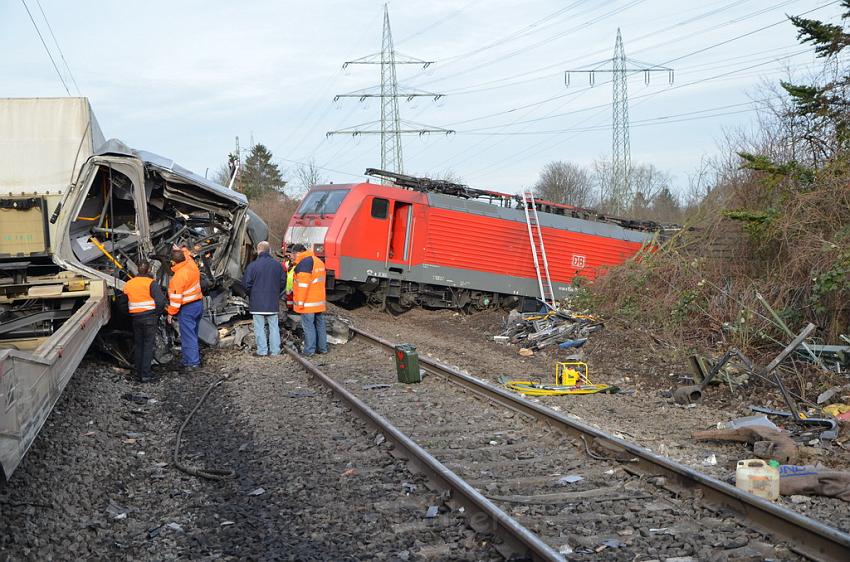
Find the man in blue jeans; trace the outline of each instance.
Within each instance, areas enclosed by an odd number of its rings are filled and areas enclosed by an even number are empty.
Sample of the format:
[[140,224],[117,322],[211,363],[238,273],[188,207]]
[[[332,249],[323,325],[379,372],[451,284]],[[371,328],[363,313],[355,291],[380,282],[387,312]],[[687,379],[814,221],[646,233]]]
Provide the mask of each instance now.
[[[252,315],[257,348],[254,356],[280,355],[281,347],[278,315],[279,311],[279,300],[283,298],[286,285],[286,272],[280,263],[270,256],[270,245],[266,240],[257,244],[257,257],[245,270],[242,283],[249,295],[249,308]],[[268,340],[266,334],[266,327],[268,327]]]
[[200,366],[200,356],[198,338],[199,323],[203,315],[203,296],[200,284],[200,272],[189,250],[185,247],[172,247],[172,268],[173,274],[169,283],[168,290],[169,303],[167,309],[168,314],[167,319],[168,324],[172,324],[176,315],[179,322],[182,359],[182,367],[188,371],[197,370]]
[[294,311],[300,315],[302,328],[304,333],[304,342],[302,355],[311,356],[316,353],[323,354],[328,352],[327,335],[324,314],[326,307],[326,272],[324,264],[321,259],[303,245],[297,244],[291,249],[296,255],[294,263],[294,280],[293,289]]

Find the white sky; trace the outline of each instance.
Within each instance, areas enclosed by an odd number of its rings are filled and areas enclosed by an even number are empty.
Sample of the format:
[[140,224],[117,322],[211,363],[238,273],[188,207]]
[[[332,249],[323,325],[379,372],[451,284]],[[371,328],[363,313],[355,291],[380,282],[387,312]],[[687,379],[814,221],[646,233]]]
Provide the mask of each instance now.
[[[612,56],[617,27],[622,31],[627,56],[650,63],[667,64],[675,69],[675,84],[669,87],[666,74],[656,73],[647,87],[641,74],[629,79],[632,163],[650,163],[673,174],[677,187],[683,187],[704,156],[714,155],[722,130],[751,124],[760,81],[807,75],[819,66],[810,49],[800,46],[786,15],[813,11],[807,17],[835,20],[841,11],[836,0],[717,0],[677,2],[670,0],[396,0],[388,4],[397,52],[436,63],[426,70],[410,65],[398,67],[400,89],[419,88],[447,94],[437,102],[426,98],[400,101],[402,119],[457,130],[457,134],[403,137],[405,172],[436,175],[449,170],[472,186],[513,192],[534,183],[542,166],[555,159],[585,164],[611,155],[611,84],[603,73],[591,89],[585,76],[573,75],[567,88],[562,70],[586,67]],[[233,149],[235,135],[246,148],[252,138],[272,149],[286,175],[296,161],[316,160],[326,179],[340,184],[361,177],[365,167],[381,167],[378,136],[326,136],[325,132],[379,119],[379,100],[333,99],[334,95],[379,84],[379,65],[341,67],[343,62],[380,51],[383,2],[368,0],[141,1],[40,0],[82,94],[89,98],[105,135],[171,158],[201,174],[216,171]],[[67,95],[20,0],[4,0],[0,5],[0,97],[46,97]],[[26,1],[61,69],[62,62],[35,0]],[[77,90],[63,71],[73,94]]]

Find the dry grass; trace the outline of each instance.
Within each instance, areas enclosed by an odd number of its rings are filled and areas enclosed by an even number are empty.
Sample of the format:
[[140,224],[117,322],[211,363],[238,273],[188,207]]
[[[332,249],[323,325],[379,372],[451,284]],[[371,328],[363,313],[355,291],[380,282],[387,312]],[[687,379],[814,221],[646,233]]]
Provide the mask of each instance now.
[[[839,334],[847,333],[850,311],[850,175],[830,169],[820,170],[812,183],[803,188],[788,182],[768,182],[758,174],[747,174],[728,187],[727,197],[692,230],[683,231],[666,241],[655,251],[609,271],[589,288],[589,296],[596,311],[609,316],[627,318],[656,330],[660,336],[692,348],[721,343],[747,350],[773,346],[790,339],[778,326],[765,306],[756,298],[759,293],[794,332],[810,321],[820,327],[819,336],[828,343],[837,343]],[[729,218],[731,209],[737,209],[736,220]]]

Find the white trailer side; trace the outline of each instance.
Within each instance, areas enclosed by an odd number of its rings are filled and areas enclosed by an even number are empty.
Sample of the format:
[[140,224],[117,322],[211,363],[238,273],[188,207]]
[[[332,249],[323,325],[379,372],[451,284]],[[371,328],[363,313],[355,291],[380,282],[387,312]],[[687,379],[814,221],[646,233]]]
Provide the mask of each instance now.
[[110,311],[106,284],[95,276],[63,269],[52,258],[58,242],[57,230],[50,221],[50,216],[77,177],[83,164],[105,140],[86,98],[36,98],[32,99],[0,99],[0,475],[7,480],[32,444],[56,402],[100,329],[109,319]]

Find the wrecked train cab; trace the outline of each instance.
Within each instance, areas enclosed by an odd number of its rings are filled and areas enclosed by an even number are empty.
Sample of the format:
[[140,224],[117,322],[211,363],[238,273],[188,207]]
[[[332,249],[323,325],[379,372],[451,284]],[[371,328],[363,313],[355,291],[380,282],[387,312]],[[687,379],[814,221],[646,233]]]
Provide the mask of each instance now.
[[[170,276],[169,258],[172,245],[188,247],[196,257],[202,277],[201,283],[205,298],[205,313],[200,332],[201,339],[209,345],[217,345],[219,333],[218,326],[246,313],[247,301],[241,294],[239,283],[241,273],[251,256],[254,236],[265,236],[264,224],[256,224],[256,216],[249,213],[244,195],[222,187],[177,165],[172,161],[148,152],[132,150],[118,140],[110,140],[89,159],[64,204],[57,225],[60,234],[55,259],[63,265],[98,277],[118,291],[137,271],[139,261],[150,261],[154,272],[163,287],[167,287]],[[128,317],[120,309],[114,311],[114,318],[101,342],[119,360],[129,364],[129,338],[114,337],[131,330]],[[168,345],[158,348],[157,360],[167,360]],[[168,334],[163,330],[162,343],[168,343]]]
[[[163,286],[168,286],[171,244],[185,245],[194,251],[202,274],[205,308],[200,337],[209,345],[217,344],[220,325],[248,312],[239,282],[243,268],[252,256],[254,242],[267,237],[266,225],[247,209],[247,198],[195,174],[156,154],[133,150],[115,139],[106,142],[85,98],[60,98],[0,100],[0,461],[2,478],[8,478],[23,458],[84,355],[94,341],[127,364],[131,356],[130,319],[117,303],[126,280],[137,273],[137,264],[143,259],[150,261]],[[169,358],[172,335],[163,324],[156,356],[161,362]]]

